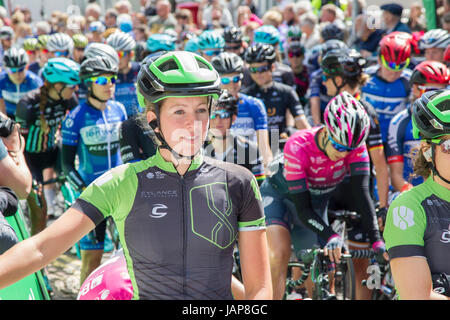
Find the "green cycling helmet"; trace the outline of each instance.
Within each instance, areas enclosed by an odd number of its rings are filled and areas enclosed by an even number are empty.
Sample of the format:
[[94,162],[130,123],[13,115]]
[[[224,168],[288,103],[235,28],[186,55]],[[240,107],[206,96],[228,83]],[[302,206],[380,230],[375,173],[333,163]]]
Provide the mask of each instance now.
[[414,138],[419,139],[432,140],[444,135],[450,135],[450,89],[441,89],[432,91],[426,92],[418,99],[414,103],[412,107],[412,114],[413,134]]
[[37,45],[37,49],[45,49],[47,45],[48,40],[50,36],[46,34],[44,34],[39,36],[38,35],[37,41],[38,41]]
[[146,102],[157,103],[166,98],[171,97],[206,96],[210,96],[217,99],[220,93],[220,78],[217,72],[207,60],[200,56],[194,53],[185,51],[174,51],[165,53],[161,55],[154,55],[152,59],[148,59],[142,64],[137,78],[138,96],[138,100],[141,107],[145,108]]
[[35,38],[26,38],[23,43],[23,49],[27,51],[35,51],[37,49],[38,45],[38,40]]
[[49,59],[45,65],[43,71],[43,75],[46,80],[51,83],[56,83],[61,82],[70,85],[75,85],[80,83],[79,74],[80,69],[80,65],[71,59],[60,57]]
[[74,45],[75,48],[85,48],[88,44],[88,39],[85,35],[81,34],[74,34],[72,37],[72,38]]

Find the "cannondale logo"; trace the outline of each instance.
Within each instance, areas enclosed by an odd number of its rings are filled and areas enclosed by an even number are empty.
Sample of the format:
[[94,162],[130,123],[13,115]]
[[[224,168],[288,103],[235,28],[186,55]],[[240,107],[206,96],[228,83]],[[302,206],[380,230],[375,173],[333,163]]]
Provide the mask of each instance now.
[[169,209],[168,208],[166,205],[162,204],[155,204],[152,209],[152,211],[150,215],[150,217],[155,218],[161,218],[167,215],[168,211],[165,209]]

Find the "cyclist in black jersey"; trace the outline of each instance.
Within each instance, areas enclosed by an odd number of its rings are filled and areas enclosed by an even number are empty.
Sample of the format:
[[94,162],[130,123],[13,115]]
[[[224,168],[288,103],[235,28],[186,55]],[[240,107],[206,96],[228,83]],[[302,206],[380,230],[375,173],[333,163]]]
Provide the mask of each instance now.
[[[77,106],[77,99],[74,94],[79,82],[79,64],[67,58],[53,58],[48,60],[43,69],[43,74],[45,81],[43,86],[28,93],[18,102],[16,113],[16,121],[21,125],[21,133],[26,140],[25,153],[26,160],[34,179],[39,183],[56,177],[54,173],[61,170],[59,141],[60,137],[60,126],[65,116],[67,111]],[[52,208],[56,195],[53,184],[48,184],[43,187],[48,208]],[[32,217],[31,233],[34,234],[42,230],[46,224],[46,216]]]
[[138,79],[139,102],[147,108],[147,120],[157,135],[159,145],[156,155],[140,162],[122,165],[107,172],[90,184],[73,206],[51,225],[37,235],[19,243],[0,256],[0,289],[10,285],[41,268],[63,253],[107,216],[112,216],[117,226],[133,289],[133,299],[232,299],[231,280],[234,244],[238,241],[246,299],[272,299],[272,292],[264,218],[261,197],[256,180],[250,172],[241,166],[204,157],[200,151],[206,137],[212,101],[220,92],[218,74],[206,60],[198,55],[184,51],[175,51],[161,56],[142,65]]
[[396,288],[400,299],[450,299],[450,288],[449,284],[450,276],[450,233],[449,225],[450,217],[450,152],[450,122],[448,115],[450,108],[450,90],[438,90],[426,92],[414,102],[412,109],[413,131],[415,137],[422,140],[419,149],[414,158],[414,173],[423,177],[425,182],[402,193],[391,203],[387,217],[384,235],[389,256],[391,269]]
[[[273,154],[275,154],[278,148],[279,138],[287,138],[288,134],[288,126],[294,126],[298,129],[311,128],[306,119],[303,108],[295,91],[290,87],[284,84],[274,81],[272,76],[276,54],[274,47],[268,44],[256,43],[247,49],[245,55],[245,60],[249,65],[249,69],[254,83],[250,86],[242,90],[243,93],[260,99],[264,102],[267,112],[268,117],[269,139]],[[294,122],[288,123],[289,116],[294,118]]]
[[[359,100],[360,87],[367,81],[368,76],[363,73],[363,68],[367,61],[355,49],[335,49],[326,53],[321,60],[321,68],[323,72],[323,83],[327,89],[328,95],[332,96],[345,91],[353,95]],[[383,212],[387,210],[387,203],[389,184],[389,175],[382,142],[380,129],[376,112],[370,105],[360,100],[361,103],[370,117],[370,128],[369,135],[366,141],[367,149],[369,152],[371,166],[373,166],[376,173],[371,170],[371,178],[376,178],[377,182],[380,201],[380,207]],[[367,269],[369,261],[366,259],[354,259],[356,282],[356,300],[370,299],[371,295],[371,291],[366,287],[361,285],[361,281],[367,278]],[[349,176],[336,189],[332,198],[332,208],[339,209],[355,210],[353,203],[349,203],[349,198],[345,196],[349,187]],[[361,239],[357,239],[349,235],[350,245],[350,249],[358,249],[362,246],[369,247],[366,232],[360,232],[365,236]],[[373,194],[373,180],[370,185],[371,187],[371,194]]]

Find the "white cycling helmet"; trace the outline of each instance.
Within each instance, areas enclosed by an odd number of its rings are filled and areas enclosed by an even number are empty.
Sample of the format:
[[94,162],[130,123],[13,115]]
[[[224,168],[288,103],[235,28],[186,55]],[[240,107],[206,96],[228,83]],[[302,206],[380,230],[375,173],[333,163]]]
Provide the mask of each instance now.
[[56,33],[49,36],[46,46],[47,49],[52,52],[57,51],[64,51],[68,50],[70,55],[71,53],[72,55],[74,44],[72,39],[68,34],[62,33]]
[[419,48],[422,50],[430,48],[439,48],[446,49],[447,47],[450,43],[450,37],[449,32],[443,29],[432,29],[424,34],[420,39],[419,42]]
[[332,140],[345,146],[351,149],[355,149],[364,144],[369,133],[370,125],[370,119],[365,109],[359,101],[348,92],[344,91],[332,99],[328,104],[324,112],[324,119],[327,131]]
[[131,51],[135,49],[136,43],[132,36],[127,33],[122,32],[118,31],[110,35],[107,39],[106,43],[112,47],[117,51]]

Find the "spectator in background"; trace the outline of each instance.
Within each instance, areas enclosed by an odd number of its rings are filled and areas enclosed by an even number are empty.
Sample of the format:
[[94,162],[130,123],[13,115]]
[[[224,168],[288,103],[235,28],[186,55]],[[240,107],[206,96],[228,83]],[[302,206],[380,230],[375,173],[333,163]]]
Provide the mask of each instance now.
[[171,3],[167,0],[159,0],[156,5],[156,9],[157,15],[150,17],[148,23],[151,33],[157,33],[162,32],[166,29],[171,28],[175,28],[177,22],[175,18],[171,12]]
[[103,42],[104,38],[103,39],[103,34],[105,31],[106,30],[105,27],[102,22],[98,21],[94,21],[89,24],[89,32],[87,36],[89,40],[89,42]]
[[283,16],[281,12],[277,9],[270,9],[263,15],[262,20],[264,25],[271,25],[278,29],[281,24],[282,24],[283,20]]
[[330,3],[325,5],[321,8],[320,15],[320,22],[328,22],[333,23],[337,18],[337,13],[338,7],[335,5]]
[[22,22],[17,25],[14,42],[14,46],[17,48],[21,48],[23,47],[23,43],[25,39],[32,36],[32,31],[31,27],[28,23]]
[[88,24],[89,22],[89,24],[93,21],[98,21],[101,15],[101,7],[96,3],[90,3],[86,6],[85,11],[85,17]]
[[146,42],[148,38],[149,34],[150,35],[147,25],[143,24],[139,25],[134,28],[134,37],[136,42]]
[[443,29],[449,32],[450,32],[450,12],[446,12],[448,13],[444,14],[441,20],[442,26]]
[[204,30],[208,25],[212,25],[213,21],[213,11],[221,10],[222,15],[218,21],[218,22],[222,27],[227,26],[233,26],[234,24],[232,16],[225,3],[220,0],[202,0],[199,5],[199,9],[197,14],[198,16],[199,27]]
[[385,29],[379,29],[372,22],[376,13],[368,12],[367,13],[358,15],[355,22],[356,37],[357,37],[354,47],[359,51],[364,58],[376,55],[377,50],[380,42],[385,33]]
[[140,12],[144,14],[146,16],[152,16],[156,15],[156,7],[153,5],[152,0],[140,0],[140,6],[141,4],[140,11]]
[[304,14],[311,11],[312,10],[312,6],[310,1],[306,0],[301,0],[296,3],[296,8],[297,16],[299,17]]
[[191,32],[195,33],[199,32],[194,22],[192,14],[190,10],[186,9],[177,9],[175,12],[175,17],[177,21],[177,25],[175,29],[176,33],[177,32],[180,37],[182,32]]
[[396,3],[392,3],[388,4],[385,4],[380,7],[383,11],[382,18],[385,24],[386,34],[396,31],[400,31],[404,32],[411,33],[411,31],[408,26],[401,21],[402,14],[403,10],[402,6]]
[[[366,5],[366,1],[364,0],[357,0],[358,6],[356,14],[357,16],[363,14],[364,11],[365,13]],[[350,19],[352,19],[353,15],[353,1],[348,1],[348,4],[345,11],[345,18]]]
[[119,14],[117,18],[117,24],[120,31],[127,33],[132,33],[133,27],[133,20],[131,16],[131,15],[124,13],[123,14]]
[[256,28],[262,25],[263,25],[263,23],[261,19],[257,16],[251,12],[250,8],[247,6],[239,6],[237,10],[237,25],[240,27],[246,26],[248,22],[253,22],[257,24]]
[[297,8],[296,4],[295,3],[291,3],[286,5],[283,11],[283,24],[287,25],[285,26],[290,26],[298,23]]
[[422,8],[423,9],[421,4],[417,2],[414,3],[410,5],[410,13],[407,25],[410,28],[411,32],[416,32],[425,31],[427,30],[426,25],[426,21],[424,20],[424,16],[422,12]]
[[117,20],[118,12],[113,8],[109,8],[106,12],[104,18],[104,23],[106,28],[113,28],[117,27]]
[[50,24],[46,21],[38,21],[35,26],[36,30],[35,34],[37,37],[41,35],[46,35],[50,34],[51,30],[51,28]]
[[117,12],[119,14],[131,14],[132,12],[132,8],[131,3],[127,0],[120,0],[115,3],[114,8]]
[[250,8],[251,13],[257,16],[259,16],[259,11],[256,5],[253,0],[244,0],[244,5]]
[[317,18],[315,14],[311,12],[308,12],[299,17],[300,27],[302,31],[302,36],[301,43],[305,48],[305,50],[309,50],[320,43],[320,34],[317,23]]

